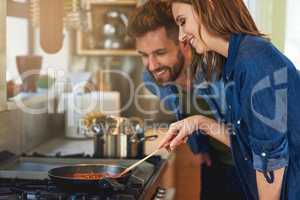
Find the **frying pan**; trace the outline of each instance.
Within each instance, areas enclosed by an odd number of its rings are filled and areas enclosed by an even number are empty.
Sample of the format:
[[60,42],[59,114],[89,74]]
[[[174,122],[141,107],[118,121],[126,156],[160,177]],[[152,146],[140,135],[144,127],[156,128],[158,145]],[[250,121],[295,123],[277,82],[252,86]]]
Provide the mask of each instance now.
[[114,191],[123,190],[125,186],[124,185],[127,181],[132,172],[131,171],[124,175],[116,178],[103,178],[99,180],[95,180],[86,178],[85,179],[73,177],[75,173],[82,173],[86,174],[93,173],[99,173],[104,174],[117,175],[127,168],[116,165],[92,164],[93,165],[87,164],[80,164],[78,165],[73,165],[54,168],[48,171],[48,175],[53,182],[60,188],[66,191],[71,192],[93,192]]

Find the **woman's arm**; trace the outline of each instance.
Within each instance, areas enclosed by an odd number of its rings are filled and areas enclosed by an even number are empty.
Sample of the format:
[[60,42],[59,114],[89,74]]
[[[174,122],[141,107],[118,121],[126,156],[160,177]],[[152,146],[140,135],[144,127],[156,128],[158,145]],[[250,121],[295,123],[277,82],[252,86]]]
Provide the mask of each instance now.
[[282,169],[275,170],[274,173],[274,182],[270,184],[270,183],[267,182],[264,176],[261,172],[257,171],[256,172],[257,186],[260,200],[279,200],[280,198],[282,182],[285,168],[280,168]]
[[[228,129],[225,125],[218,122],[210,118],[205,117],[200,115],[196,115],[177,122],[172,124],[170,127],[166,137],[163,141],[160,146],[161,147],[173,150],[174,149],[185,141],[188,135],[190,135],[196,129],[200,129],[208,135],[228,146],[230,146],[229,134]],[[274,183],[268,183],[262,172],[256,171],[257,186],[259,194],[259,200],[279,200],[280,198],[281,189],[283,177],[284,172],[285,168],[282,168],[274,171]]]
[[219,123],[215,120],[201,115],[196,115],[184,119],[184,120],[179,121],[172,124],[171,125],[167,133],[167,135],[159,146],[165,148],[173,150],[174,149],[179,145],[183,143],[188,139],[186,138],[196,130],[201,130],[209,136],[212,137],[228,146],[230,146],[229,136],[227,127],[223,124]]

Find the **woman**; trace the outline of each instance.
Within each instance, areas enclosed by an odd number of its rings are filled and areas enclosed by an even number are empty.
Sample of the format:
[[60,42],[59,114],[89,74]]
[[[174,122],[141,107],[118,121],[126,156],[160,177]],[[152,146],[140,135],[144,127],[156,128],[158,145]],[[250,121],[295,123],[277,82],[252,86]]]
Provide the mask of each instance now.
[[202,67],[206,74],[206,80],[211,80],[214,74],[226,84],[226,95],[227,109],[224,118],[218,121],[199,115],[195,115],[175,123],[170,126],[168,134],[162,143],[161,147],[173,149],[185,141],[187,137],[196,130],[200,129],[208,135],[222,142],[230,147],[239,176],[247,199],[296,199],[300,194],[300,154],[296,151],[300,151],[300,113],[297,108],[296,102],[300,97],[300,91],[296,89],[300,84],[299,74],[291,62],[271,44],[257,28],[242,0],[173,0],[171,5],[174,18],[180,30],[179,37],[180,41],[188,41],[191,45],[206,61],[207,65]]

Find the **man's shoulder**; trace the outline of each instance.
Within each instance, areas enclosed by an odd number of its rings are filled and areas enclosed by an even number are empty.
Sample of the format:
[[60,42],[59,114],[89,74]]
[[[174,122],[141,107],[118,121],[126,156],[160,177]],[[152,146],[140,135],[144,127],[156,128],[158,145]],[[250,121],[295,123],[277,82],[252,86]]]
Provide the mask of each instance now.
[[160,87],[155,81],[153,77],[151,75],[149,71],[145,70],[143,73],[143,77],[144,85],[151,93],[157,96],[160,96],[161,97],[165,92],[164,88]]
[[150,71],[144,70],[143,75],[142,73],[144,83],[154,83],[153,77],[152,77],[149,72]]

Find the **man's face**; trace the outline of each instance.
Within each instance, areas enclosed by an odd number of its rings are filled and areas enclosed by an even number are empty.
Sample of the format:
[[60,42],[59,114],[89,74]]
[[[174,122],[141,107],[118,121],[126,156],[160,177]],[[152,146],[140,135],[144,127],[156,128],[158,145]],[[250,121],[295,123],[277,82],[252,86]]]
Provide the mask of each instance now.
[[183,68],[184,64],[184,57],[178,45],[176,45],[174,41],[167,37],[165,28],[159,28],[159,29],[147,33],[141,37],[136,38],[136,46],[137,50],[142,57],[143,64],[145,65],[148,70],[152,75],[158,84],[163,84],[171,81],[175,81],[178,77]]

